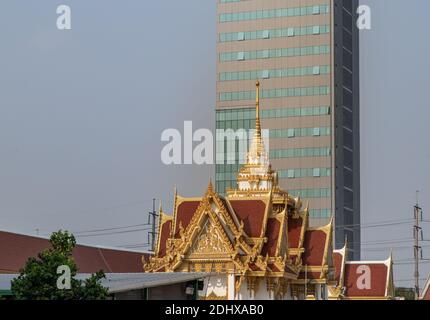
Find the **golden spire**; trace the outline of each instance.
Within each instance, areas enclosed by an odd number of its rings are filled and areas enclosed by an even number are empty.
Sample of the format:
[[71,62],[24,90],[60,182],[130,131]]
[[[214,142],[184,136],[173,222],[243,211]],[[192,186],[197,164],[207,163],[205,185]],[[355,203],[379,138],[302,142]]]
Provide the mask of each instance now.
[[211,176],[210,179],[207,190],[209,192],[213,192],[214,190]]
[[258,80],[256,83],[256,134],[261,137],[261,131],[260,114],[260,83]]
[[237,177],[238,189],[232,191],[236,196],[236,192],[243,192],[248,193],[254,191],[261,192],[269,192],[278,184],[276,173],[272,170],[262,137],[262,132],[260,118],[260,84],[257,80],[256,85],[256,123],[255,130],[246,159],[246,163],[240,169]]
[[[250,151],[248,154],[248,163],[257,161],[257,163],[261,161],[260,157],[265,155],[265,151],[264,144],[262,140],[261,128],[260,115],[260,84],[257,80],[256,87],[256,123],[254,136],[250,147]],[[252,157],[253,161],[250,161]]]

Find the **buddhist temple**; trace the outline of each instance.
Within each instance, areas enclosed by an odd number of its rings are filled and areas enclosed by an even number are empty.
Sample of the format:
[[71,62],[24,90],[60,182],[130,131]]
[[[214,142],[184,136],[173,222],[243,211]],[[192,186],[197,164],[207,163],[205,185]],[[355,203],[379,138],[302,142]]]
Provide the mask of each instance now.
[[293,197],[279,187],[277,175],[271,167],[261,134],[260,113],[260,86],[257,82],[256,91],[256,129],[246,158],[246,162],[238,173],[236,189],[227,190],[226,197],[216,193],[211,182],[202,197],[192,198],[181,197],[175,190],[173,215],[166,214],[160,207],[159,231],[155,255],[143,260],[144,272],[205,272],[211,274],[204,282],[203,290],[199,290],[199,299],[212,300],[264,300],[268,299],[291,300],[316,300],[366,298],[388,299],[393,296],[392,260],[378,263],[359,263],[347,261],[347,249],[335,251],[333,247],[333,221],[325,226],[314,228],[309,227],[309,207],[303,205],[301,198]]

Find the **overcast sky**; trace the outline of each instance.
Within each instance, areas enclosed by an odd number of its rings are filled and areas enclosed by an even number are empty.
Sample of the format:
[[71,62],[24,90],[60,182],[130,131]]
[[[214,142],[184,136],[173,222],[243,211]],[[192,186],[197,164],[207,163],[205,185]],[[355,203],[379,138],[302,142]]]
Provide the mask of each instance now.
[[[203,193],[213,172],[212,166],[190,166],[166,167],[160,162],[161,132],[167,128],[182,128],[184,120],[192,120],[195,128],[214,128],[216,64],[216,2],[211,0],[104,1],[50,0],[40,1],[4,0],[0,2],[0,229],[45,235],[62,227],[75,232],[147,223],[147,212],[152,206],[152,198],[163,199],[165,210],[171,211],[174,184],[182,195],[195,196]],[[362,1],[372,7],[372,30],[361,32],[361,127],[363,255],[367,259],[385,259],[393,246],[395,260],[402,262],[412,258],[412,223],[374,228],[374,223],[412,218],[416,189],[421,191],[420,200],[423,207],[430,210],[430,140],[428,120],[430,113],[428,100],[430,65],[429,59],[430,43],[426,32],[430,2],[422,0],[392,0]],[[79,237],[80,242],[112,246],[141,244],[147,242],[147,234],[141,231],[96,237]],[[56,27],[56,9],[61,3],[72,7],[72,31],[59,31]],[[398,280],[412,279],[412,265],[398,265],[394,273]],[[422,278],[426,278],[430,270],[428,263],[423,269]],[[425,235],[430,240],[430,222],[425,225]],[[430,259],[430,242],[423,254]],[[399,281],[397,285],[411,285],[412,281]],[[430,221],[430,213],[425,212],[425,218]]]

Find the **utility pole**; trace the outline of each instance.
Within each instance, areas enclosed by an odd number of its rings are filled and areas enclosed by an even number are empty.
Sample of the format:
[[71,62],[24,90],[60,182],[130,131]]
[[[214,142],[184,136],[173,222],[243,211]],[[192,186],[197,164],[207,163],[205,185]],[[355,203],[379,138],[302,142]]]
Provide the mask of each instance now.
[[148,237],[151,239],[148,239],[149,244],[152,251],[155,252],[155,245],[157,232],[156,227],[156,222],[159,215],[157,212],[155,206],[156,200],[154,197],[153,202],[153,210],[149,212],[148,219],[148,225],[152,225],[152,232],[151,230],[148,234]]
[[420,295],[420,289],[419,276],[420,278],[419,269],[419,263],[422,258],[422,248],[420,245],[420,236],[423,241],[423,232],[419,222],[423,220],[422,213],[422,209],[419,205],[418,196],[420,191],[417,191],[416,204],[414,207],[414,217],[415,221],[414,230],[414,248],[415,270],[414,274],[415,284],[415,299],[419,301]]

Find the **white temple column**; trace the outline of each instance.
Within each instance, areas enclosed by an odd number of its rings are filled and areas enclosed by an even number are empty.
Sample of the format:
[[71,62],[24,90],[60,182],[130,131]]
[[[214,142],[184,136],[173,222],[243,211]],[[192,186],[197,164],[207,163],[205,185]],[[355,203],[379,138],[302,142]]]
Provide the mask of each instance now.
[[235,277],[234,273],[232,273],[227,275],[227,286],[228,290],[227,294],[228,300],[234,300],[236,299],[235,284]]

